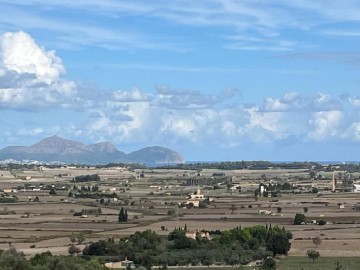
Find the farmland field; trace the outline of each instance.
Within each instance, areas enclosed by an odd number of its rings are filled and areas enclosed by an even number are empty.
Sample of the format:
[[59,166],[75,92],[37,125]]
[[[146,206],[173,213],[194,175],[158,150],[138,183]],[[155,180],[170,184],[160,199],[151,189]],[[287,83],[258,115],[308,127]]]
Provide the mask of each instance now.
[[[53,169],[44,167],[24,170],[1,171],[0,188],[6,196],[16,196],[17,202],[0,204],[0,249],[7,249],[13,247],[30,257],[37,253],[48,250],[55,254],[68,254],[71,234],[84,233],[85,239],[78,247],[103,239],[111,238],[118,239],[137,232],[150,229],[161,235],[166,235],[174,229],[186,225],[189,231],[212,230],[227,230],[239,226],[267,225],[284,227],[293,233],[289,255],[284,259],[280,260],[279,269],[298,269],[299,264],[305,269],[331,269],[338,259],[348,269],[355,269],[360,251],[358,244],[360,237],[360,211],[354,210],[353,206],[360,202],[360,194],[351,192],[330,193],[332,172],[321,171],[323,178],[317,180],[309,179],[309,170],[302,169],[234,170],[224,170],[204,169],[200,172],[193,170],[165,169],[129,170],[125,168],[80,168],[70,167]],[[254,196],[254,191],[259,188],[260,183],[270,184],[289,183],[293,190],[283,190],[276,196]],[[206,207],[186,207],[187,196],[198,190],[210,201]],[[99,182],[73,183],[74,176],[96,174],[101,178]],[[311,249],[319,250],[321,257],[313,264],[304,254]],[[298,213],[303,213],[310,224],[293,225],[294,217]],[[118,223],[118,216],[121,206],[128,211],[128,222]],[[321,243],[316,247],[312,241],[314,237],[320,237]],[[231,185],[241,185],[241,192],[235,189],[230,189]],[[325,220],[326,224],[321,226],[315,223],[320,220]],[[45,186],[55,189],[55,194],[51,194]],[[97,186],[97,192],[85,190]],[[319,189],[318,193],[310,192],[313,187]],[[354,172],[354,179],[359,179],[359,174]],[[189,180],[198,179],[195,185]],[[223,175],[218,180],[214,175]]]

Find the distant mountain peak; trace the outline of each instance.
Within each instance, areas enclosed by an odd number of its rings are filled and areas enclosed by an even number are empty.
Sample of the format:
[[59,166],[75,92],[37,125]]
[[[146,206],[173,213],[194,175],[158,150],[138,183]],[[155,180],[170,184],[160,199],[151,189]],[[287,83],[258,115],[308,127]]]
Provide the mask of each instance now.
[[63,138],[56,135],[50,137],[48,137],[31,146],[32,149],[38,152],[47,153],[71,153],[88,152],[86,145],[82,144],[82,143],[66,139]]
[[114,152],[118,151],[116,147],[110,142],[109,141],[106,141],[102,142],[94,144],[87,146],[90,148],[94,151],[109,152]]
[[179,153],[171,149],[159,146],[154,146],[150,147],[146,147],[137,151],[132,152],[128,156],[133,160],[140,163],[153,163],[157,164],[168,163],[184,163],[184,159],[182,155]]
[[0,150],[0,160],[10,159],[21,160],[27,159],[48,162],[58,161],[66,163],[99,164],[122,162],[127,163],[142,163],[147,164],[170,163],[183,163],[184,160],[181,154],[171,149],[159,146],[147,147],[131,153],[128,155],[118,150],[111,142],[107,141],[89,145],[84,144],[76,141],[65,139],[57,135],[53,135],[42,140],[30,146],[9,146]]

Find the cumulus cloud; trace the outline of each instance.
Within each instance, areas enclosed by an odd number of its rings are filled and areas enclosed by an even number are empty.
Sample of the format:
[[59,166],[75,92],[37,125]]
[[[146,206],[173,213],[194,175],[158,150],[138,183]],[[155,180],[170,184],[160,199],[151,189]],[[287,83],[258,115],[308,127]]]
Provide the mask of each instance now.
[[339,111],[320,111],[322,112],[317,112],[313,113],[313,117],[309,122],[310,125],[312,129],[308,134],[309,138],[310,138],[314,140],[319,141],[336,136],[339,132],[338,127],[343,116],[343,113]]
[[75,97],[76,91],[76,86],[74,82],[61,79],[60,76],[65,70],[59,57],[57,57],[54,51],[48,51],[36,44],[34,40],[27,33],[21,32],[12,33],[8,32],[0,36],[0,107],[22,110],[34,110],[45,107],[53,106],[57,104],[61,104],[65,106]]
[[17,72],[19,74],[34,74],[39,81],[49,84],[58,80],[59,76],[65,71],[60,58],[56,56],[55,51],[47,51],[36,44],[31,36],[24,32],[18,32],[16,33],[8,32],[0,36],[0,62],[2,67],[9,70]]
[[342,135],[343,138],[345,139],[349,139],[355,141],[360,141],[360,122],[358,121],[356,122],[351,123],[351,125],[346,129]]

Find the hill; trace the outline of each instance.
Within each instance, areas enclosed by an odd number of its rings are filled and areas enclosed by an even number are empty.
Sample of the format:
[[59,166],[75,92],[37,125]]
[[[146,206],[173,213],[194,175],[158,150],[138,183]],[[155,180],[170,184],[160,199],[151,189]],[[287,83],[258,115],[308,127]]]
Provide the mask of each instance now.
[[119,150],[110,142],[103,142],[95,144],[87,145],[80,142],[65,139],[55,135],[44,139],[30,146],[9,146],[0,150],[0,160],[10,159],[19,160],[34,160],[46,162],[63,162],[69,164],[73,163],[82,164],[102,164],[122,162],[125,163],[142,163],[150,165],[152,164],[171,163],[183,163],[184,160],[181,154],[171,149],[157,146],[144,148],[134,152],[127,154]]

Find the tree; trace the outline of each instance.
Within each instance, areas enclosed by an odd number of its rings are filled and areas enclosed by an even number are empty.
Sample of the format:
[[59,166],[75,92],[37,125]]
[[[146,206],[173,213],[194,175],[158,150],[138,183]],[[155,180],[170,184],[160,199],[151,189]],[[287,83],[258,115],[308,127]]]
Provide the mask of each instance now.
[[317,194],[319,192],[318,188],[314,187],[313,187],[311,191],[313,194]]
[[320,255],[321,254],[317,251],[313,250],[308,250],[306,253],[306,254],[309,258],[313,260],[313,264],[316,258],[317,259]]
[[287,252],[290,250],[291,244],[286,234],[282,233],[277,233],[277,234],[270,236],[267,242],[266,241],[266,246],[269,251],[273,252],[274,257],[278,254],[282,254],[287,255]]
[[76,237],[78,242],[78,244],[82,244],[86,239],[84,233],[80,232],[81,233],[78,233]]
[[305,215],[303,214],[297,213],[295,216],[294,221],[294,225],[301,225],[304,221],[305,223]]
[[74,255],[81,252],[80,247],[79,249],[76,245],[72,244],[71,244],[68,249],[68,253],[71,255]]
[[15,269],[28,270],[33,269],[31,266],[30,262],[25,259],[25,255],[21,252],[17,252],[16,249],[12,248],[6,251],[2,251],[0,254],[0,263],[1,269]]
[[275,270],[276,268],[276,261],[272,258],[266,258],[263,263],[260,269],[263,270]]
[[343,268],[343,267],[340,263],[339,261],[336,262],[336,266],[335,270],[342,270]]
[[36,255],[31,258],[30,257],[30,261],[31,265],[46,265],[50,258],[53,256],[51,252],[49,251],[48,251],[41,253],[37,253]]
[[167,214],[168,216],[172,216],[176,215],[176,211],[173,209],[169,209],[171,210],[168,210]]
[[281,207],[277,207],[277,213],[282,213],[282,208]]
[[312,170],[312,172],[311,170],[309,174],[310,178],[314,179],[316,176],[316,172]]
[[75,243],[77,240],[76,236],[73,232],[72,235],[71,234],[70,239],[71,243]]
[[52,188],[49,192],[50,195],[57,195],[56,191],[54,191],[56,190]]
[[318,225],[322,225],[320,226],[325,225],[326,225],[326,221],[324,220],[320,220],[318,223]]
[[314,237],[312,240],[313,242],[316,246],[317,248],[318,246],[319,245],[320,245],[322,241],[320,237],[316,236],[318,237]]
[[308,211],[308,207],[303,207],[304,213],[307,213]]
[[120,222],[127,222],[128,217],[127,215],[127,211],[125,211],[123,207],[122,207],[119,213],[118,220]]
[[231,210],[231,214],[235,214],[234,213],[237,209],[235,205],[231,205],[230,210]]
[[199,204],[199,208],[207,208],[208,206],[208,200],[202,200],[204,201],[200,201]]

